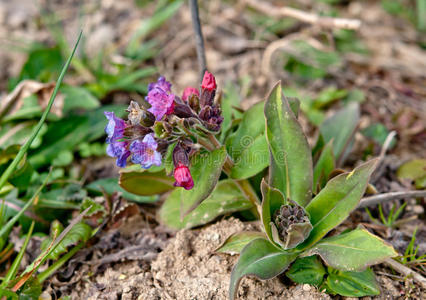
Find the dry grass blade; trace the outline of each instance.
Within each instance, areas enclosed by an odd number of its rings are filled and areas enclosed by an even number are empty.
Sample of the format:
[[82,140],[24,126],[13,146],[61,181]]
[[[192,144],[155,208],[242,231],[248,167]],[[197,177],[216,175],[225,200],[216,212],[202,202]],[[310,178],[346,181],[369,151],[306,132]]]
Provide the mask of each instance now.
[[388,201],[397,200],[407,198],[426,197],[426,191],[405,191],[401,192],[393,192],[381,194],[376,195],[364,198],[359,202],[358,208],[360,208],[377,205],[377,204],[382,203]]
[[396,261],[391,258],[390,258],[385,261],[385,263],[398,272],[408,277],[409,276],[411,277],[422,286],[423,289],[426,289],[426,278],[425,278],[420,274],[411,269]]
[[354,19],[336,18],[319,16],[311,13],[307,13],[290,7],[276,7],[262,1],[252,0],[245,0],[244,2],[250,6],[263,13],[275,17],[289,17],[294,18],[301,21],[322,27],[329,28],[336,28],[356,30],[360,28],[361,24],[361,20]]

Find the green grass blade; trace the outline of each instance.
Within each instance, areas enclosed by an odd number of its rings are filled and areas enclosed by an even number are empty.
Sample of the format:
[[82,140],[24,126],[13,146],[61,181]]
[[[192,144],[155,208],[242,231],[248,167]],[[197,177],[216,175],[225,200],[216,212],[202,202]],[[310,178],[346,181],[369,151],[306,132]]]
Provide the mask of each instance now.
[[8,179],[15,170],[18,165],[28,150],[34,140],[37,136],[49,113],[52,106],[57,93],[72,59],[82,36],[82,32],[81,30],[77,40],[72,52],[64,66],[56,83],[55,87],[48,104],[36,127],[34,128],[33,132],[30,137],[20,150],[17,155],[12,162],[4,172],[0,178],[0,189],[2,188]]
[[[33,195],[31,199],[23,206],[21,210],[6,223],[0,230],[0,238],[10,230],[14,224],[24,213],[32,204],[38,197],[38,196],[44,187],[47,183],[50,177],[50,171],[49,173],[42,185],[41,185]],[[4,201],[3,204],[4,206]]]
[[82,220],[84,216],[88,213],[92,206],[90,206],[86,209],[70,222],[70,223],[61,233],[56,239],[52,241],[51,245],[33,261],[33,263],[29,265],[19,277],[18,281],[12,289],[12,291],[16,292],[39,268],[41,266],[45,263],[49,256],[61,242],[73,227]]
[[1,287],[6,287],[11,280],[13,279],[17,272],[24,254],[27,247],[33,231],[35,225],[35,221],[32,221],[32,222],[23,245],[14,261],[7,274],[5,277],[4,281],[2,282]]
[[79,244],[75,246],[68,252],[59,259],[54,263],[47,269],[39,274],[37,277],[39,282],[42,283],[49,277],[54,273],[64,264],[76,253],[87,243],[85,242],[80,242]]

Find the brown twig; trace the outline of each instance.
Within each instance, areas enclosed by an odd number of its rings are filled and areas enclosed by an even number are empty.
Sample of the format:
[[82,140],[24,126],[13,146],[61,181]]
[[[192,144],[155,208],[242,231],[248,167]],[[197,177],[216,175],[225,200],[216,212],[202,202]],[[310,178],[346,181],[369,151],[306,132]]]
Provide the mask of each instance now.
[[426,197],[426,190],[422,190],[424,191],[411,191],[393,192],[375,195],[361,199],[360,204],[359,202],[358,208],[360,208],[377,205],[377,204],[382,203],[388,201],[397,200],[406,198],[425,197]]
[[391,258],[389,258],[383,262],[398,272],[402,274],[407,277],[412,277],[414,281],[418,282],[424,290],[425,288],[426,290],[426,280],[422,275],[407,267]]
[[320,26],[326,28],[335,28],[357,30],[361,27],[361,21],[356,19],[335,18],[329,17],[320,16],[310,13],[305,12],[289,7],[277,7],[269,4],[263,1],[253,0],[244,0],[248,5],[265,14],[270,16],[277,17],[288,17],[296,19],[301,21],[307,23]]

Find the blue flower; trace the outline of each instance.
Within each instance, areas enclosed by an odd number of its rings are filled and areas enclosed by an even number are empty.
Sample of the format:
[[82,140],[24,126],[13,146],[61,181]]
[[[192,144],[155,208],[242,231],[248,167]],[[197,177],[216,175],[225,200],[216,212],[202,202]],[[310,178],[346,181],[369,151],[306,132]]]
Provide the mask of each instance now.
[[107,148],[107,154],[111,157],[115,157],[117,158],[116,163],[118,167],[125,167],[127,163],[127,159],[130,155],[131,153],[128,149],[128,142],[116,142],[109,144]]
[[124,131],[127,126],[126,122],[120,118],[116,117],[113,112],[106,112],[104,113],[108,121],[108,123],[105,129],[107,136],[106,142],[109,144],[107,148],[107,155],[117,158],[116,162],[117,166],[122,167],[126,167],[127,159],[131,154],[128,149],[129,141],[123,141],[124,135]]
[[127,125],[124,120],[115,116],[114,112],[104,112],[105,115],[109,122],[108,123],[105,129],[105,131],[107,134],[107,143],[112,143],[123,138],[124,132],[125,129]]
[[161,154],[157,150],[158,145],[154,138],[152,133],[146,135],[143,140],[137,140],[133,141],[130,145],[130,150],[132,153],[132,159],[131,157],[132,162],[136,164],[140,164],[145,169],[149,169],[152,165],[161,166]]

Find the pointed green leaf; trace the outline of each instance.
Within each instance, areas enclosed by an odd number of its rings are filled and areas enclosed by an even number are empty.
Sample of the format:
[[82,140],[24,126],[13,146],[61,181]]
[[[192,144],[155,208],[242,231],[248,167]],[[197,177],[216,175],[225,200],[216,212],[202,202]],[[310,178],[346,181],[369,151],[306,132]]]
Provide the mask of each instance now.
[[227,154],[224,146],[211,152],[201,152],[191,158],[191,165],[190,170],[194,183],[194,187],[190,190],[186,190],[182,188],[179,188],[181,200],[181,218],[192,211],[204,200],[212,193],[216,185],[222,170]]
[[320,127],[320,132],[324,139],[325,143],[327,143],[333,140],[333,151],[336,158],[338,162],[343,163],[345,157],[350,151],[353,136],[358,124],[360,112],[359,111],[359,103],[352,102],[323,122]]
[[[116,177],[106,178],[99,179],[89,184],[84,187],[91,192],[93,192],[100,195],[104,192],[110,195],[116,192],[120,192],[125,199],[139,203],[151,203],[156,201],[160,198],[156,195],[146,196],[140,196],[129,192],[123,189],[119,184],[119,178]],[[168,179],[168,177],[164,177]]]
[[390,257],[396,256],[397,254],[391,245],[386,243],[378,237],[370,233],[364,229],[358,228],[358,229],[336,236],[324,239],[318,243],[312,248],[307,251],[304,255],[311,255],[316,254],[320,255],[327,265],[343,271],[361,271],[370,265],[377,264]]
[[303,131],[290,107],[286,98],[282,95],[280,82],[273,89],[267,99],[264,110],[266,121],[266,130],[270,153],[270,177],[269,184],[278,189],[288,198],[298,203],[299,205],[304,206],[308,203],[312,195],[312,158],[310,149]]
[[275,243],[272,233],[271,223],[273,214],[277,210],[283,205],[287,203],[282,193],[277,189],[273,188],[267,184],[263,178],[261,183],[262,201],[262,209],[261,218],[264,229],[268,238],[271,243]]
[[375,279],[375,276],[372,270],[369,268],[362,272],[345,272],[333,270],[329,267],[329,274],[327,278],[326,285],[326,289],[333,294],[337,294],[348,297],[360,297],[378,295],[380,294],[380,289]]
[[324,187],[330,174],[335,168],[335,162],[332,145],[332,140],[326,145],[325,145],[317,162],[314,168],[313,179],[313,185],[314,191],[318,191]]
[[161,222],[169,227],[176,229],[189,228],[208,223],[221,215],[243,210],[250,209],[252,206],[251,202],[247,200],[236,184],[231,180],[224,180],[219,182],[210,196],[206,199],[196,208],[181,220],[180,212],[181,206],[182,188],[176,188],[167,198],[158,213],[159,218]]
[[312,229],[312,226],[308,219],[306,222],[300,223],[295,223],[290,225],[286,231],[287,235],[285,240],[281,240],[276,226],[271,222],[272,235],[274,242],[280,245],[284,249],[291,249],[295,247],[304,241],[309,235]]
[[307,257],[298,258],[291,266],[290,269],[286,272],[286,276],[290,278],[293,281],[299,284],[310,284],[318,287],[322,284],[324,277],[326,273],[325,269],[323,265],[317,256],[309,256]]
[[164,169],[156,172],[149,172],[145,170],[141,169],[136,171],[127,171],[121,170],[119,180],[119,185],[126,191],[133,194],[141,196],[147,196],[159,194],[169,191],[169,190],[173,189],[174,178],[166,176]]
[[246,246],[241,253],[240,257],[231,274],[231,277],[229,293],[229,298],[234,299],[237,293],[240,280],[247,275],[254,275],[261,279],[270,279],[284,272],[291,263],[297,257],[298,253],[291,253],[280,250],[277,248],[266,239],[256,239]]
[[307,240],[297,248],[303,249],[316,243],[332,229],[338,225],[346,219],[351,211],[355,209],[364,193],[370,176],[376,167],[377,158],[366,162],[349,173],[344,173],[333,178],[329,181],[325,187],[309,204],[306,209],[310,216],[311,223],[313,228]]
[[226,142],[227,151],[235,163],[231,171],[231,177],[237,179],[245,179],[258,173],[268,166],[269,162],[269,154],[268,147],[265,135],[265,122],[263,112],[264,103],[262,102],[256,104],[244,113],[242,120],[236,132],[229,137]]
[[241,252],[245,246],[254,240],[259,238],[263,238],[265,236],[264,233],[255,231],[244,231],[246,232],[242,232],[236,233],[230,236],[216,251],[217,252],[222,253],[233,254],[237,254]]

